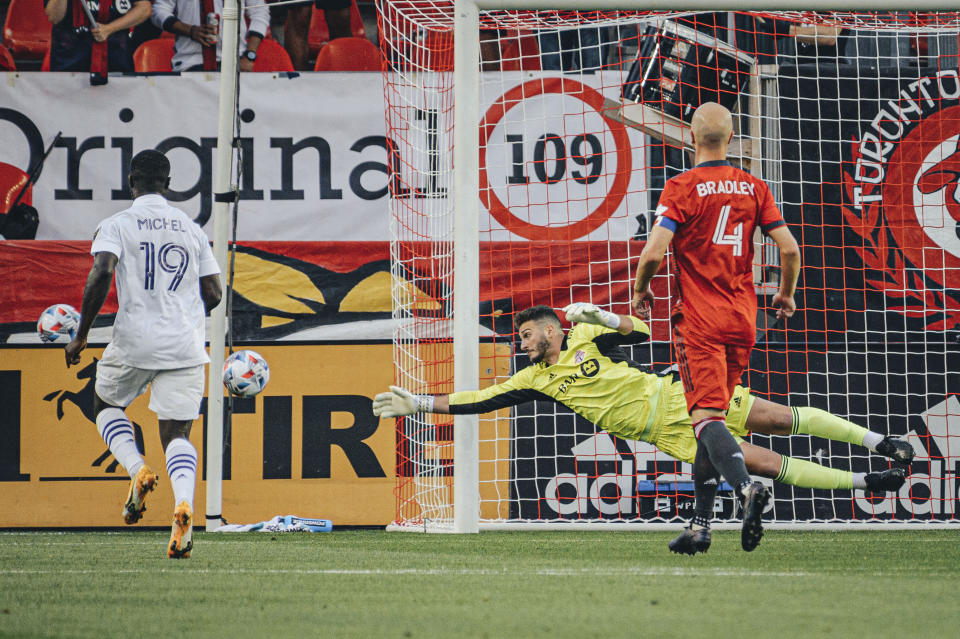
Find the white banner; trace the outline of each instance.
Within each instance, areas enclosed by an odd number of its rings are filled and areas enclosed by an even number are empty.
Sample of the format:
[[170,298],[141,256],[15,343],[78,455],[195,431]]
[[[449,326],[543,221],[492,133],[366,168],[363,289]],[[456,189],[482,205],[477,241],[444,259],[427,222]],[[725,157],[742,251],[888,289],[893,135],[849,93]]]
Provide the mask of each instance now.
[[[112,77],[106,86],[90,87],[86,74],[10,74],[0,100],[0,160],[26,169],[59,130],[63,136],[47,160],[32,197],[41,221],[37,239],[88,239],[100,220],[129,205],[130,195],[125,186],[126,165],[134,153],[152,147],[166,152],[172,163],[171,200],[199,221],[208,221],[212,207],[212,179],[216,150],[219,75],[195,73],[180,76]],[[381,80],[379,74],[348,75],[333,73],[289,77],[269,74],[243,74],[239,96],[242,146],[244,158],[238,237],[250,240],[364,240],[387,239],[386,172]]]
[[[180,76],[112,77],[106,86],[90,87],[86,73],[8,73],[0,99],[0,160],[28,171],[60,130],[61,134],[33,188],[33,203],[41,215],[37,239],[77,240],[90,238],[98,222],[128,205],[131,197],[126,185],[126,167],[133,154],[150,147],[166,152],[172,163],[171,200],[210,230],[213,167],[215,163],[219,75],[195,73]],[[239,94],[243,164],[237,238],[244,240],[378,241],[389,240],[388,174],[382,76],[368,73],[317,73],[300,75],[242,74]],[[524,109],[510,109],[490,132],[491,149],[482,168],[494,196],[484,203],[492,214],[480,226],[493,232],[488,239],[536,238],[548,214],[536,202],[550,202],[549,219],[570,220],[572,238],[630,238],[636,230],[636,216],[647,209],[642,167],[643,136],[631,129],[628,143],[605,126],[599,115],[571,119],[590,129],[572,130],[570,122],[551,122],[556,100],[585,100],[584,96],[564,97],[541,92],[524,100]],[[497,83],[484,82],[484,111],[524,84],[547,74],[496,74]],[[544,185],[544,177],[555,178],[562,167],[554,155],[562,146],[567,154],[588,158],[577,164],[568,161],[567,171],[580,180],[563,180],[563,185]],[[632,155],[632,170],[615,179],[613,165]],[[599,77],[583,76],[576,86],[601,85]],[[539,119],[516,122],[518,113],[543,113]],[[530,159],[545,152],[550,162],[532,166]],[[399,151],[422,155],[423,149],[404,148],[405,140],[398,142]],[[445,173],[452,158],[443,157],[438,168]],[[582,193],[569,195],[570,185],[582,185]],[[567,192],[566,200],[551,192],[559,188]],[[421,161],[413,157],[402,166],[417,166]],[[425,178],[405,176],[414,185]],[[453,204],[449,192],[439,198]],[[602,93],[619,91],[616,83]],[[516,186],[519,176],[530,182]],[[543,141],[555,133],[561,139]]]

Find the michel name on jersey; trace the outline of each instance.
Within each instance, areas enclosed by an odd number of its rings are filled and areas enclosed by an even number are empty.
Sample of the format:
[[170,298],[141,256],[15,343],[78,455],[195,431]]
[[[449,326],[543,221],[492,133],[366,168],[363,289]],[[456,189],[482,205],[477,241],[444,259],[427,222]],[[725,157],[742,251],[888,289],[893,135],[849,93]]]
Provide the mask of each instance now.
[[137,229],[142,231],[145,227],[148,230],[166,230],[184,232],[186,231],[181,220],[171,219],[163,217],[157,217],[153,218],[137,218]]

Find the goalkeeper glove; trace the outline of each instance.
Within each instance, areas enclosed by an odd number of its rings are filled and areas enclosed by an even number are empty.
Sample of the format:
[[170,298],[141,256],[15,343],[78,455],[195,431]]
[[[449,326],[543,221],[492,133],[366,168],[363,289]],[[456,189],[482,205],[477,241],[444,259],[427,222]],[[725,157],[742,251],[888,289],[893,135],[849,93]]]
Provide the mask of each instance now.
[[373,411],[375,415],[384,418],[391,418],[411,415],[417,412],[432,412],[434,403],[434,395],[416,395],[401,387],[395,386],[390,386],[390,391],[382,393],[376,395],[373,401]]
[[579,322],[605,326],[615,330],[619,328],[621,321],[619,315],[601,309],[592,303],[575,302],[563,308],[566,314],[566,320],[572,322]]

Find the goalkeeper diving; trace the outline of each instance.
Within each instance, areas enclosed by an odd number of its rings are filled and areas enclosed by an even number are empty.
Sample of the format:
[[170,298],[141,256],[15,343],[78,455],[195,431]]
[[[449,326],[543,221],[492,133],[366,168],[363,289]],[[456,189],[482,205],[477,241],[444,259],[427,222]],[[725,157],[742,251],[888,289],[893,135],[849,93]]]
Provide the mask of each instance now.
[[[629,359],[621,345],[646,340],[650,332],[646,323],[632,316],[614,314],[587,303],[577,302],[562,309],[573,327],[566,336],[553,308],[535,305],[516,314],[515,325],[521,337],[521,349],[532,363],[502,383],[481,390],[456,392],[448,395],[416,395],[396,385],[373,399],[373,413],[385,419],[421,412],[452,414],[479,414],[529,401],[549,399],[565,406],[610,434],[625,439],[646,441],[680,461],[694,463],[697,447],[681,381],[670,376],[658,376]],[[913,461],[914,450],[907,441],[877,433],[814,407],[790,407],[752,396],[747,388],[737,385],[730,403],[725,425],[738,440],[749,473],[799,487],[821,489],[861,489],[876,493],[897,490],[905,483],[904,469],[897,467],[878,472],[862,473],[831,468],[806,460],[785,456],[742,440],[752,432],[773,435],[811,435],[861,446],[907,466]]]

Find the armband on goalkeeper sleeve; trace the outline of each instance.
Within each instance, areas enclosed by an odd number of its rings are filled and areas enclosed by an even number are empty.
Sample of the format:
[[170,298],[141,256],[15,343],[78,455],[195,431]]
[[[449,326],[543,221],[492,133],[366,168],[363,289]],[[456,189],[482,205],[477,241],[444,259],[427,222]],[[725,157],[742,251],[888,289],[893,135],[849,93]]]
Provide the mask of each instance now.
[[434,395],[416,395],[400,387],[391,386],[390,391],[376,395],[372,404],[374,414],[381,417],[388,418],[407,416],[419,412],[433,412],[434,404]]
[[432,413],[434,406],[434,395],[415,395],[417,401],[418,411],[421,412]]

